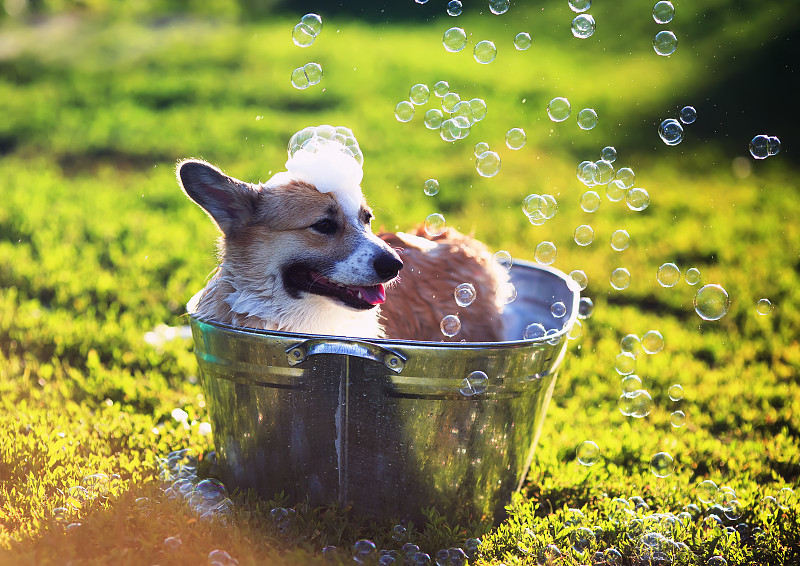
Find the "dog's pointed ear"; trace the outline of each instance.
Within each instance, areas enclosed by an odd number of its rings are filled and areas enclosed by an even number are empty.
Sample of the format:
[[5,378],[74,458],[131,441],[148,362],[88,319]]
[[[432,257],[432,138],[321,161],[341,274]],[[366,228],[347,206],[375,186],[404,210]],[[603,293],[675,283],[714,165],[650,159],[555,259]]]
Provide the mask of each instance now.
[[246,183],[225,175],[222,171],[205,161],[190,159],[179,163],[177,167],[177,175],[180,186],[189,197],[208,213],[224,233],[228,234],[244,224],[254,215],[259,192]]

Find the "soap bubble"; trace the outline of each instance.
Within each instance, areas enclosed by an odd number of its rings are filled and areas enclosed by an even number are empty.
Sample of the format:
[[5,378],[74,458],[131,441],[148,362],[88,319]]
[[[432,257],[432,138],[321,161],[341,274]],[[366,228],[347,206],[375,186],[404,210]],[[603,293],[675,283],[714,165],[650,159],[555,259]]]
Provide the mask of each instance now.
[[623,393],[632,393],[642,388],[642,381],[636,374],[630,374],[623,377],[621,381],[621,386]]
[[461,101],[460,97],[457,93],[453,92],[447,92],[442,98],[442,107],[443,111],[449,113],[453,112],[457,104]]
[[684,391],[681,385],[676,383],[671,386],[668,390],[668,395],[671,401],[676,402],[682,400],[684,396]]
[[779,153],[781,148],[781,143],[778,137],[774,136],[768,136],[768,153],[770,157]]
[[576,456],[579,463],[587,467],[596,464],[600,458],[600,450],[598,446],[594,441],[587,440],[578,445],[576,452]]
[[653,405],[652,397],[645,389],[640,389],[635,391],[621,395],[618,401],[618,407],[621,413],[626,416],[630,416],[636,418],[644,418],[652,411]]
[[574,18],[571,25],[571,29],[573,36],[580,39],[584,39],[590,37],[595,32],[596,26],[594,18],[588,14],[580,14]]
[[216,549],[211,551],[210,551],[207,557],[207,564],[210,566],[234,566],[238,565],[238,560],[234,558],[227,552],[223,550]]
[[616,150],[613,146],[605,146],[601,151],[601,156],[602,160],[612,163],[616,160],[617,155]]
[[392,539],[400,543],[406,536],[407,532],[407,528],[400,524],[393,526],[392,533]]
[[677,45],[677,38],[673,32],[664,30],[657,33],[653,40],[653,48],[658,55],[664,56],[668,56],[675,52]]
[[614,171],[612,163],[601,159],[595,162],[595,169],[593,177],[595,184],[600,185],[608,184],[614,178]]
[[436,108],[432,108],[434,109],[430,109],[425,113],[424,120],[425,125],[428,129],[435,130],[439,129],[444,120],[443,112]]
[[654,5],[653,12],[653,17],[656,23],[661,24],[665,24],[671,22],[674,16],[675,10],[673,4],[667,0],[661,0]]
[[639,188],[631,188],[626,193],[625,197],[628,208],[633,211],[641,211],[645,209],[649,206],[650,198],[649,194],[645,189]]
[[291,74],[291,82],[293,87],[299,90],[303,90],[307,88],[310,84],[308,78],[305,73],[303,67],[298,67],[293,70]]
[[461,119],[459,122],[462,126],[467,125],[471,126],[475,123],[474,114],[471,106],[468,101],[458,101],[453,108],[452,114],[454,119],[457,118]]
[[585,108],[578,113],[577,118],[577,122],[579,127],[583,130],[588,130],[592,129],[596,126],[598,122],[598,118],[597,114],[595,110],[590,108]]
[[477,157],[481,154],[487,151],[489,151],[490,148],[487,142],[478,142],[475,146],[474,150],[473,154],[474,152],[475,157]]
[[716,484],[710,480],[705,480],[696,487],[697,498],[702,502],[709,504],[713,502],[719,490]]
[[650,461],[650,467],[651,471],[656,477],[665,478],[671,475],[674,470],[674,460],[672,456],[666,452],[660,452],[654,455],[653,455]]
[[728,295],[724,288],[716,284],[708,284],[699,289],[694,298],[694,305],[696,313],[704,320],[711,321],[721,319],[727,312],[730,305],[730,300]]
[[792,488],[788,487],[783,487],[778,493],[776,498],[776,502],[779,507],[784,510],[788,510],[791,506],[795,504],[796,500],[796,495]]
[[395,111],[395,115],[396,119],[400,122],[409,122],[413,118],[415,111],[414,106],[411,102],[407,101],[402,101],[396,105]]
[[769,155],[769,138],[765,135],[757,135],[750,141],[749,150],[752,156],[756,159],[766,159]]
[[610,241],[611,247],[616,251],[623,251],[629,247],[630,237],[627,231],[623,229],[618,229],[611,234]]
[[462,395],[467,396],[471,396],[486,392],[488,385],[488,378],[487,374],[481,371],[474,371],[461,381],[461,385],[459,390]]
[[427,217],[424,223],[424,228],[426,233],[431,236],[434,237],[441,235],[445,230],[446,224],[444,216],[439,213],[433,213]]
[[685,423],[686,417],[684,412],[680,410],[675,410],[677,411],[672,412],[670,416],[670,423],[672,427],[677,428],[682,427]]
[[684,280],[685,278],[686,283],[693,286],[699,284],[701,277],[700,271],[696,268],[688,268],[684,275]]
[[461,323],[459,317],[455,315],[447,315],[441,320],[440,327],[442,334],[448,337],[452,337],[459,333],[461,329]]
[[625,268],[617,268],[612,271],[610,280],[613,288],[617,290],[623,290],[627,288],[630,284],[631,278],[630,272]]
[[510,270],[513,264],[513,260],[511,254],[507,251],[503,250],[499,250],[492,255],[491,261],[492,265],[500,268],[506,270]]
[[476,158],[476,168],[479,174],[484,177],[493,177],[499,173],[501,166],[501,160],[498,154],[492,151],[487,151]]
[[576,173],[577,178],[588,187],[594,186],[596,184],[594,179],[597,171],[597,166],[594,162],[588,161],[583,161],[577,166]]
[[514,150],[518,150],[522,148],[526,143],[526,134],[522,128],[511,128],[506,134],[505,138],[506,144],[508,148]]
[[547,113],[552,122],[561,122],[565,120],[570,116],[571,110],[571,106],[567,98],[561,97],[556,97],[550,101],[547,107]]
[[545,201],[545,206],[543,212],[546,219],[551,219],[556,213],[558,209],[558,205],[556,199],[552,195],[548,194],[543,194],[542,197]]
[[410,88],[409,95],[409,99],[413,104],[417,105],[421,105],[427,103],[430,97],[430,91],[428,86],[420,83],[415,85]]
[[582,194],[580,201],[580,205],[582,209],[586,212],[591,213],[597,211],[599,207],[600,203],[600,198],[597,192],[589,190]]
[[469,102],[473,115],[475,122],[478,122],[484,119],[487,114],[487,106],[484,100],[480,98],[472,98]]
[[440,98],[449,92],[449,83],[443,80],[435,83],[433,89],[434,95]]
[[534,257],[536,262],[543,265],[550,265],[557,259],[557,249],[554,243],[549,241],[542,241],[536,247]]
[[642,348],[642,344],[640,338],[635,334],[630,334],[624,335],[620,342],[620,348],[621,352],[625,353],[626,352],[636,356],[641,352]]
[[315,35],[319,35],[321,33],[323,25],[322,18],[318,14],[312,13],[308,13],[303,16],[299,22],[309,27]]
[[539,323],[532,323],[526,327],[523,335],[523,339],[528,340],[533,340],[541,338],[545,335],[546,331],[545,327]]
[[370,540],[362,539],[356,542],[353,547],[353,557],[356,562],[364,564],[371,563],[375,558],[377,551],[375,543]]
[[567,310],[565,305],[562,301],[557,301],[551,305],[551,313],[554,318],[563,318],[566,314]]
[[762,298],[757,302],[756,307],[756,311],[758,314],[763,316],[768,315],[772,312],[773,306],[770,300],[766,298]]
[[515,48],[520,51],[526,50],[532,45],[532,40],[530,34],[526,32],[520,32],[515,36],[514,41]]
[[455,288],[454,295],[457,304],[461,307],[466,307],[472,304],[476,298],[476,291],[474,286],[469,283],[462,283]]
[[292,37],[294,44],[300,47],[308,47],[313,43],[317,35],[311,27],[304,23],[300,22],[294,26],[292,33]]
[[303,71],[308,79],[309,85],[314,85],[318,84],[321,80],[323,76],[323,71],[321,65],[315,62],[308,62],[303,67]]
[[581,297],[579,301],[578,316],[582,319],[588,319],[593,315],[594,307],[593,301],[588,297]]
[[580,270],[574,270],[569,273],[569,277],[578,284],[581,291],[585,290],[588,285],[588,278],[584,271]]
[[577,13],[581,13],[587,11],[591,6],[591,0],[569,0],[569,5],[572,10]]
[[679,144],[683,139],[683,128],[680,122],[672,118],[670,118],[662,121],[658,129],[658,133],[663,142],[667,145],[672,146]]
[[673,263],[667,262],[660,266],[657,271],[657,280],[660,285],[664,287],[673,287],[680,281],[680,269]]
[[589,225],[579,225],[574,231],[574,240],[578,245],[582,246],[586,246],[590,245],[593,241],[594,237],[594,233],[593,228]]
[[440,138],[447,142],[454,142],[461,138],[461,129],[457,123],[452,119],[448,119],[443,121],[439,129]]
[[449,0],[447,7],[447,11],[448,15],[453,16],[459,16],[462,12],[462,8],[463,8],[461,0]]
[[645,352],[650,355],[656,354],[662,350],[664,345],[664,339],[661,333],[656,330],[651,330],[644,334],[642,341],[642,347]]
[[439,184],[438,180],[432,178],[425,181],[423,186],[424,192],[427,196],[432,196],[436,195],[439,191]]
[[462,28],[456,27],[452,27],[444,32],[443,37],[443,45],[448,52],[459,52],[466,47],[467,39],[466,33]]
[[625,189],[622,181],[615,179],[606,185],[605,193],[609,201],[614,202],[618,202],[625,198],[627,194],[628,189]]
[[615,175],[615,179],[620,181],[624,189],[629,189],[634,186],[635,178],[635,174],[633,170],[628,167],[618,169]]
[[491,63],[495,58],[497,54],[497,50],[493,42],[488,40],[482,40],[476,44],[473,50],[473,54],[474,58],[478,63],[485,64]]
[[509,9],[510,5],[510,0],[489,0],[489,7],[491,12],[496,15],[501,15],[505,13]]
[[615,370],[621,375],[627,375],[633,373],[636,367],[636,358],[634,354],[630,352],[622,352],[616,356],[615,363]]
[[691,124],[695,122],[696,118],[696,111],[694,107],[690,106],[686,106],[681,109],[680,114],[680,121],[684,124]]

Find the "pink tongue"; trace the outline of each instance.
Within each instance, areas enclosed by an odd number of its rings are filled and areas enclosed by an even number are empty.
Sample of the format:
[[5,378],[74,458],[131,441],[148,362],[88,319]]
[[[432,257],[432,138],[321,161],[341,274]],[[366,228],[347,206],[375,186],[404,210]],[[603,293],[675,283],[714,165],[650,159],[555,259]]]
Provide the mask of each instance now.
[[359,287],[354,288],[361,292],[363,300],[373,305],[375,305],[384,303],[386,298],[384,286],[381,284],[371,286]]

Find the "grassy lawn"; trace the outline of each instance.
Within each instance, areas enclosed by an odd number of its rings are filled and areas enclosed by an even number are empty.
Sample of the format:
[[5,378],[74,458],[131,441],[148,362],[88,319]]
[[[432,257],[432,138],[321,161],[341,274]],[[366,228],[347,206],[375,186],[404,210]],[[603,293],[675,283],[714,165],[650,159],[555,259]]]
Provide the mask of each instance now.
[[[597,32],[586,41],[572,38],[568,2],[542,7],[516,7],[500,17],[467,5],[459,18],[446,17],[442,6],[419,5],[419,20],[390,22],[322,14],[325,28],[312,46],[301,50],[289,36],[301,13],[254,22],[184,17],[147,21],[62,14],[25,24],[7,19],[0,26],[0,515],[0,564],[206,564],[221,550],[243,563],[327,564],[322,548],[336,545],[335,560],[350,564],[353,544],[361,538],[394,551],[411,542],[428,554],[481,539],[471,562],[491,564],[586,564],[615,547],[626,564],[737,564],[800,564],[800,256],[800,197],[797,122],[785,86],[798,71],[784,52],[800,22],[791,4],[711,1],[676,5],[676,18],[668,27],[654,24],[648,3],[596,3]],[[557,269],[585,271],[594,310],[564,362],[528,480],[502,524],[450,524],[431,511],[428,524],[407,524],[404,537],[392,538],[395,521],[376,523],[339,508],[315,509],[280,498],[267,503],[241,492],[212,521],[203,518],[163,483],[164,458],[186,448],[200,460],[200,476],[214,475],[213,442],[190,339],[158,340],[167,327],[186,325],[185,305],[213,268],[215,231],[208,218],[179,191],[173,175],[176,159],[202,156],[241,180],[262,181],[283,167],[287,139],[302,127],[324,123],[352,127],[365,155],[364,191],[376,211],[377,227],[408,229],[438,211],[449,223],[518,258],[532,259],[538,243],[551,240],[558,248]],[[464,99],[484,98],[489,112],[462,142],[447,143],[423,125],[424,112],[440,103],[434,96],[405,124],[392,115],[413,84],[444,80]],[[597,159],[608,144],[617,148],[615,167],[631,167],[652,201],[638,213],[604,197],[596,213],[581,210],[577,163]],[[646,418],[625,417],[617,407],[623,384],[614,364],[624,335],[661,332],[664,350],[636,356],[636,373],[654,401]],[[703,321],[692,307],[698,287],[713,283],[726,288],[731,308],[719,321]],[[676,147],[661,143],[656,126],[690,103],[699,115]],[[532,226],[521,210],[522,199],[530,193],[554,194],[558,213],[542,226]],[[660,264],[699,269],[701,284],[662,287],[655,278]],[[473,147],[482,140],[502,156],[499,175],[483,179],[475,170]],[[311,60],[323,65],[323,82],[300,92],[289,84],[291,70]],[[748,140],[762,133],[781,137],[780,154],[758,162],[748,154]],[[680,40],[675,55],[659,58],[650,45],[659,29],[673,29]],[[457,54],[442,49],[441,33],[454,24],[468,31],[468,47]],[[570,98],[573,115],[563,123],[549,121],[544,108],[556,95]],[[495,41],[498,58],[486,66],[472,59],[472,47],[483,38]],[[602,454],[593,466],[580,465],[575,448],[590,439]],[[574,115],[587,106],[596,109],[600,123],[589,131],[578,129]],[[671,474],[657,478],[650,459],[662,451],[675,459]],[[516,152],[504,146],[506,130],[523,127],[528,143]],[[631,272],[630,287],[615,291],[608,278],[620,266]],[[594,227],[594,243],[576,246],[572,231],[584,223]],[[618,228],[630,233],[630,247],[615,252],[608,241]],[[529,51],[515,51],[512,37],[524,30],[535,40]],[[707,480],[731,488],[706,497],[697,486]],[[434,198],[424,195],[422,183],[433,176],[442,188]],[[668,392],[675,383],[683,386],[683,399],[672,401]],[[774,305],[767,316],[755,311],[762,297]],[[675,410],[685,413],[685,425],[676,428],[670,422]]]

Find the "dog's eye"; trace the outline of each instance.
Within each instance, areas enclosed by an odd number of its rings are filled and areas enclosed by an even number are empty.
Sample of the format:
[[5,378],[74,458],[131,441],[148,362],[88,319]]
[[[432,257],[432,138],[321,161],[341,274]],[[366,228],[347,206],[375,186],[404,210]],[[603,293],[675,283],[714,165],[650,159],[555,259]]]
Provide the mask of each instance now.
[[369,211],[365,211],[363,214],[363,220],[365,224],[369,224],[373,218],[373,214]]
[[322,234],[326,234],[327,235],[335,233],[338,229],[338,224],[334,220],[328,219],[324,219],[312,224],[310,228]]

